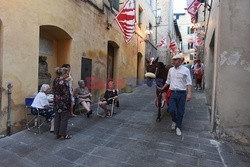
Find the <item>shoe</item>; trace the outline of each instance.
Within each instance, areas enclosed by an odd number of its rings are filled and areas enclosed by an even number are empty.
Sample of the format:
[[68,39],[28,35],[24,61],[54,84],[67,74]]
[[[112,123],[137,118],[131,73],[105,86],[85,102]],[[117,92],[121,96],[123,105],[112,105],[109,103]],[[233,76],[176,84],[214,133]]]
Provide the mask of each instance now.
[[116,102],[116,107],[119,107],[119,101]]
[[54,130],[50,130],[50,133],[54,133]]
[[178,128],[176,128],[176,134],[177,136],[181,136],[182,134],[181,130]]
[[176,126],[176,124],[177,123],[173,122],[172,121],[171,130],[175,130]]
[[87,118],[89,118],[92,113],[93,113],[91,109],[87,114]]
[[106,113],[106,117],[111,117],[111,110],[108,110],[107,115]]
[[64,136],[60,137],[63,139],[71,139],[73,137],[70,135],[66,135]]

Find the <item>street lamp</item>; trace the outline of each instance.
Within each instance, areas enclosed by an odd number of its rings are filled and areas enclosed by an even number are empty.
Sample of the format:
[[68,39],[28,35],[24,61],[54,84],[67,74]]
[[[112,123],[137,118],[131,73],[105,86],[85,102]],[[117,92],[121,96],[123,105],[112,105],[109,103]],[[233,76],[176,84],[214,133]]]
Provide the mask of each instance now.
[[156,45],[157,43],[157,28],[160,24],[161,20],[161,16],[157,16],[157,10],[156,12],[156,17],[155,18],[156,24],[155,28],[156,26],[156,35],[155,33]]
[[161,21],[161,16],[157,16],[155,17],[156,21],[156,26],[160,26],[159,25]]
[[156,0],[156,7],[155,5],[156,9],[155,22],[156,26],[154,27],[156,27],[155,32],[156,32],[155,37],[156,41],[155,42],[157,45],[157,28],[159,25],[161,21],[161,17],[162,16],[158,15],[158,0]]

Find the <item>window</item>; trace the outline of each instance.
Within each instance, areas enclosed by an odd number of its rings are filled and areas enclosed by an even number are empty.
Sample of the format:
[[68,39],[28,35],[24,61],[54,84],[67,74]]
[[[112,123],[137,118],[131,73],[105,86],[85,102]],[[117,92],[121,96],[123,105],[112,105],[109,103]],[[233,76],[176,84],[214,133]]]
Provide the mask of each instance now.
[[190,60],[193,60],[193,56],[194,55],[190,54]]
[[120,4],[119,0],[112,0],[112,4],[114,9],[118,11],[119,11],[119,4]]
[[187,27],[187,34],[190,34],[190,27]]
[[195,29],[196,28],[191,28],[191,34],[193,34]]
[[140,6],[139,9],[139,14],[138,18],[139,16],[138,21],[138,25],[141,29],[142,21],[142,14],[143,10]]
[[193,43],[188,43],[188,49],[193,49]]

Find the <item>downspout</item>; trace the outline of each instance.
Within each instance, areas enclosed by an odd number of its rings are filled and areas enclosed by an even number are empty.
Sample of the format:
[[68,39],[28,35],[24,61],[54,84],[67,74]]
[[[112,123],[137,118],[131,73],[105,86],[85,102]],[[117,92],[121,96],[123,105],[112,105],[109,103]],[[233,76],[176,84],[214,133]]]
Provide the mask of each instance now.
[[10,83],[9,82],[7,86],[8,90],[8,107],[7,114],[8,112],[7,119],[7,136],[10,136],[11,134],[11,99],[12,89],[13,85]]

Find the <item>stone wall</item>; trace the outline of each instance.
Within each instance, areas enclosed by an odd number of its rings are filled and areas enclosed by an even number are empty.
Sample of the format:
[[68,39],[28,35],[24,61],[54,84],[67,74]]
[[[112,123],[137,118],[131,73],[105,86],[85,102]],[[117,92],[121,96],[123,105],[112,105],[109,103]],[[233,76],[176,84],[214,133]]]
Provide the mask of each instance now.
[[[219,2],[213,1],[211,13],[207,27],[208,27],[206,37],[205,66],[207,70],[205,77],[206,87],[208,94],[208,101],[211,106],[212,118],[212,122],[219,135],[224,132],[238,138],[246,136],[250,136],[249,132],[245,131],[242,134],[241,130],[249,128],[250,121],[249,102],[250,95],[248,90],[250,78],[249,74],[250,70],[249,66],[250,58],[248,54],[250,50],[248,45],[249,41],[250,33],[248,29],[250,25],[249,14],[250,16],[250,4],[249,0],[243,0],[239,2],[233,1],[222,0]],[[233,132],[237,132],[237,131],[241,133],[237,135]],[[209,74],[211,71],[213,75]],[[210,47],[214,45],[214,48]],[[213,82],[209,81],[213,80]]]

